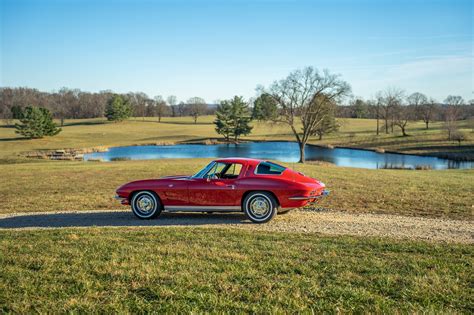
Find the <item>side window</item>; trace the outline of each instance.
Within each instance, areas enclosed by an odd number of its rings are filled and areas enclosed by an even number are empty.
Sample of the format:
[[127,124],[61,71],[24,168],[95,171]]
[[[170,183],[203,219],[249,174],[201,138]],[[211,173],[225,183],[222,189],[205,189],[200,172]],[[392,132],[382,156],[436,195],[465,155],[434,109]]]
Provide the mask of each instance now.
[[212,169],[205,175],[212,179],[233,179],[238,178],[242,168],[242,164],[236,163],[223,163],[219,162],[221,163],[216,163],[212,168]]
[[256,173],[256,174],[267,175],[278,175],[282,173],[286,168],[277,164],[269,162],[262,162],[257,166]]
[[208,176],[211,178],[220,178],[220,176],[227,166],[227,164],[223,163],[215,163],[215,165],[207,172],[206,176]]
[[242,164],[234,163],[232,165],[231,163],[223,175],[222,178],[233,179],[237,178],[239,175],[242,169]]

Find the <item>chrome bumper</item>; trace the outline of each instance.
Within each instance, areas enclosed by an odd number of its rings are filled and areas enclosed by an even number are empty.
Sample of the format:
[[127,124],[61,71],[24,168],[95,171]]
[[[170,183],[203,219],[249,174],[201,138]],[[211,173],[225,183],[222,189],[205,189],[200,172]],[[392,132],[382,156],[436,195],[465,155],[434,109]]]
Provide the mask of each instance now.
[[115,199],[121,202],[122,205],[127,205],[128,203],[128,199],[123,197],[121,197],[117,195],[115,195],[114,198]]
[[330,193],[330,191],[326,189],[319,195],[304,196],[300,196],[290,197],[287,199],[292,200],[307,200],[318,199],[329,195]]

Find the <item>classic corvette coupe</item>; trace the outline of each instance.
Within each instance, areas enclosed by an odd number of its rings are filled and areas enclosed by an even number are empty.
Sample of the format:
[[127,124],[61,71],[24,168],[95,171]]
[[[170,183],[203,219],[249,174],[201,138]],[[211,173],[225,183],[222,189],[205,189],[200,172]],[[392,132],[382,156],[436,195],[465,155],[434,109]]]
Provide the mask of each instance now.
[[319,199],[329,193],[324,183],[293,170],[268,161],[244,158],[222,158],[211,162],[201,170],[192,176],[170,176],[157,179],[149,179],[130,182],[118,188],[116,199],[120,200],[123,205],[130,205],[133,212],[139,219],[148,219],[156,217],[163,211],[170,212],[180,211],[195,212],[244,212],[251,221],[257,223],[264,223],[269,221],[278,213],[285,213],[292,209],[302,207]]

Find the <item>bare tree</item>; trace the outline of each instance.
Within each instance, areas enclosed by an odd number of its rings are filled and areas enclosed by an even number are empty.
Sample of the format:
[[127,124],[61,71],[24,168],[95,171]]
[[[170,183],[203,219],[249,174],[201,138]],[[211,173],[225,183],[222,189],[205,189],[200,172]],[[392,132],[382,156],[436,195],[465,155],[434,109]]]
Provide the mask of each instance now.
[[451,136],[451,140],[456,141],[458,142],[458,146],[461,146],[461,142],[466,140],[466,135],[462,132],[456,129],[457,130],[452,131]]
[[166,103],[160,95],[157,96],[156,95],[154,99],[155,103],[155,113],[158,118],[158,122],[161,122],[161,118],[169,113],[169,108]]
[[402,134],[404,137],[409,135],[406,133],[406,129],[409,121],[414,118],[414,108],[412,107],[405,106],[402,104],[398,104],[394,106],[393,117],[393,124],[398,127],[399,127],[402,132]]
[[167,102],[169,106],[173,106],[177,104],[177,97],[175,95],[171,95],[167,97]]
[[448,140],[452,140],[452,136],[458,129],[457,122],[459,118],[459,108],[461,107],[454,105],[449,105],[445,108],[444,113],[444,121],[445,119],[444,128],[448,134]]
[[453,134],[457,132],[458,129],[457,122],[459,119],[461,109],[460,106],[464,104],[464,100],[461,96],[457,96],[449,95],[444,101],[447,106],[444,111],[444,118],[445,122],[444,127],[447,131],[448,135],[448,140],[452,140]]
[[425,94],[418,92],[416,92],[411,94],[411,95],[407,97],[407,105],[413,107],[412,114],[414,115],[413,118],[414,120],[419,119],[423,119],[424,117],[424,110],[426,106],[428,103],[428,99]]
[[432,98],[430,98],[425,104],[421,105],[419,112],[419,114],[421,117],[426,126],[426,129],[429,129],[429,124],[434,118],[435,113],[436,109],[436,101]]
[[423,94],[419,92],[414,92],[416,93],[412,93],[409,97],[408,95],[407,100],[408,105],[411,105],[418,109],[421,106],[427,103],[428,103],[428,98]]
[[184,116],[186,112],[186,105],[185,103],[181,101],[180,103],[175,106],[177,115],[180,117]]
[[193,97],[188,100],[187,105],[187,110],[190,116],[192,116],[196,125],[197,121],[197,120],[199,116],[204,114],[205,113],[207,109],[207,105],[204,99],[197,97]]
[[133,116],[137,117],[141,116],[144,121],[145,119],[146,114],[147,110],[147,106],[150,104],[150,99],[147,94],[146,94],[142,92],[129,92],[126,97],[130,103],[132,107],[133,111]]
[[[291,129],[299,145],[300,151],[300,163],[305,163],[305,146],[310,136],[314,135],[329,113],[329,109],[328,102],[337,102],[349,94],[351,90],[350,85],[341,79],[338,75],[334,75],[325,70],[321,73],[316,69],[312,67],[306,67],[306,68],[292,72],[284,79],[273,83],[267,92],[272,96],[280,108],[279,115],[274,121],[287,124]],[[301,122],[302,128],[298,127]]]
[[177,105],[177,97],[173,95],[171,95],[167,97],[167,104],[168,104],[171,111],[171,115],[174,117],[176,116],[177,112],[176,103]]
[[395,107],[401,104],[404,95],[404,91],[400,89],[394,87],[390,87],[382,91],[377,92],[377,100],[380,105],[380,111],[381,115],[384,120],[385,124],[385,131],[387,135],[389,132],[389,128],[390,126],[393,133],[394,119],[394,111]]
[[464,105],[464,99],[460,96],[456,96],[450,95],[445,99],[444,103],[448,105],[449,106],[459,106]]

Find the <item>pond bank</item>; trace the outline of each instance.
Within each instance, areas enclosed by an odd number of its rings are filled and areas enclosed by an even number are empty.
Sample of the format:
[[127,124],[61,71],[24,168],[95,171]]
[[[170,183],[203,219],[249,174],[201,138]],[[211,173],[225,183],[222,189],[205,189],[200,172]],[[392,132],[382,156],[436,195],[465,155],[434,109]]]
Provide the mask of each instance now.
[[[185,158],[203,157],[207,158],[237,156],[273,159],[285,162],[297,162],[298,147],[296,142],[287,140],[281,141],[274,140],[266,141],[258,140],[252,141],[245,139],[241,140],[238,146],[234,143],[227,143],[217,138],[208,138],[195,140],[179,141],[155,142],[150,143],[108,147],[104,146],[80,149],[43,150],[22,153],[23,157],[40,159],[61,160],[73,160],[106,161],[136,159]],[[435,154],[413,154],[377,148],[359,148],[343,146],[324,145],[308,143],[306,148],[308,161],[320,160],[338,165],[368,168],[423,169],[439,168],[472,168],[471,163],[465,159],[447,159]],[[366,160],[372,160],[377,162],[375,166],[364,166],[362,162],[364,154]],[[342,157],[349,159],[358,159],[360,166],[352,165],[347,161],[341,161]],[[153,148],[161,147],[168,153],[159,155]],[[447,161],[448,165],[440,167],[440,162],[435,159]],[[144,152],[141,157],[139,153],[134,154],[134,151]],[[186,146],[194,147],[186,150]],[[206,146],[214,146],[205,150]],[[456,164],[469,166],[460,167]],[[431,168],[429,164],[435,165]],[[419,157],[418,162],[415,157]],[[262,144],[257,146],[253,144]],[[406,168],[405,164],[409,164]]]

